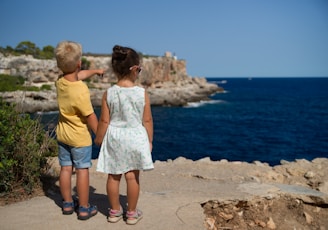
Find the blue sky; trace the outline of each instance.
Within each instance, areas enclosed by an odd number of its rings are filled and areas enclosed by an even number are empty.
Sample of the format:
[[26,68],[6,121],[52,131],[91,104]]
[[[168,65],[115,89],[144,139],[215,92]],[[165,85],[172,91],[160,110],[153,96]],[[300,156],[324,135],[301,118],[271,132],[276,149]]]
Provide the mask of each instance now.
[[81,0],[77,1],[67,0],[46,1],[42,0],[25,1],[15,0],[0,0],[0,47],[10,46],[14,48],[21,41],[31,41],[41,48],[47,45],[56,46],[59,41],[66,40],[73,40],[81,43],[85,52],[110,54],[113,46],[117,44],[131,47],[145,54],[162,56],[167,50],[175,53],[178,58],[186,60],[187,64],[187,71],[190,76],[221,77],[255,77],[328,76],[328,0],[322,0],[170,0],[161,1],[147,0],[122,0],[118,1],[110,0]]

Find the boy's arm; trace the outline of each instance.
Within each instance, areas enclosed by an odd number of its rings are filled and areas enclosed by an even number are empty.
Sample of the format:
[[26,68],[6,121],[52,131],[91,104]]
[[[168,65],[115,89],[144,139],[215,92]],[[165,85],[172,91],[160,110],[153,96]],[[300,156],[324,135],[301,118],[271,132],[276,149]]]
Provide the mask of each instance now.
[[150,101],[148,94],[145,91],[145,104],[143,116],[143,124],[146,129],[148,136],[150,147],[150,151],[152,151],[153,133],[153,122],[151,110]]
[[97,131],[98,121],[96,114],[94,112],[88,116],[87,117],[87,121],[88,127],[92,130],[95,135]]
[[82,70],[78,72],[78,80],[84,80],[96,74],[103,76],[101,75],[103,75],[105,71],[102,69],[95,69],[93,70]]

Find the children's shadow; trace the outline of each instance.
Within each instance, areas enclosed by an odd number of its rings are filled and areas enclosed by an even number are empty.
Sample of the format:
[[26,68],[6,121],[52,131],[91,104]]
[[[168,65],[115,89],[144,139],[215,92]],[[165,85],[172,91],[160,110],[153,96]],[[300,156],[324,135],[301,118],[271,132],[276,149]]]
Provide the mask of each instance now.
[[[103,215],[107,217],[109,213],[109,211],[108,209],[110,206],[108,199],[108,196],[105,194],[101,194],[94,192],[97,190],[93,188],[95,187],[90,186],[90,197],[89,199],[91,204],[93,204],[97,206],[98,210],[98,212],[102,213]],[[123,211],[126,211],[127,207],[127,199],[126,195],[120,195],[119,199],[121,206],[123,209]],[[75,194],[76,192],[75,188],[74,188]]]
[[[62,205],[62,199],[59,186],[55,183],[58,181],[58,177],[51,177],[49,178],[44,178],[43,183],[43,190],[45,195],[54,201],[54,202],[58,207],[61,211]],[[89,203],[92,205],[96,205],[98,209],[98,212],[102,214],[107,217],[108,215],[109,202],[106,194],[102,194],[96,193],[96,189],[94,187],[90,186],[89,195]],[[127,207],[127,199],[126,195],[120,195],[120,203],[124,211],[126,211]],[[77,190],[75,186],[73,189],[73,198],[78,199]]]

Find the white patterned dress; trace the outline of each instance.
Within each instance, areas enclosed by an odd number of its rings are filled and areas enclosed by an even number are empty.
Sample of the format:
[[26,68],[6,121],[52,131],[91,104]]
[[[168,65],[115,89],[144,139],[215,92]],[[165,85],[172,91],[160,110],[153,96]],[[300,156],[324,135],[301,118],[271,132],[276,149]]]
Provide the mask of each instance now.
[[110,122],[102,143],[100,150],[97,167],[97,171],[109,174],[122,174],[132,170],[149,170],[154,168],[150,150],[148,135],[145,128],[142,124],[145,101],[145,89],[137,86],[131,87],[122,87],[115,85],[107,89],[107,101],[110,111]]

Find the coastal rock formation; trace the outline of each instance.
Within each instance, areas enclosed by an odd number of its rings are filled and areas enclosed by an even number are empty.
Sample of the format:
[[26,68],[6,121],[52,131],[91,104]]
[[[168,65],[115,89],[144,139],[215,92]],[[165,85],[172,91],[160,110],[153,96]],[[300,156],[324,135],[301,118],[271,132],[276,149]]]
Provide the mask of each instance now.
[[[148,91],[152,105],[182,106],[190,102],[197,102],[203,100],[207,100],[210,95],[215,93],[222,92],[222,88],[215,84],[208,83],[205,78],[197,77],[191,77],[187,75],[185,60],[177,60],[169,55],[164,57],[146,57],[142,58],[141,63],[143,69],[136,83],[143,87]],[[61,73],[57,67],[55,59],[49,60],[45,60],[35,59],[31,56],[5,56],[0,53],[0,73],[4,74],[22,76],[26,79],[26,85],[31,86],[51,85],[52,90],[39,92],[26,92],[21,91],[0,93],[0,97],[9,102],[15,102],[21,111],[28,112],[58,110],[57,106],[54,82],[56,81]],[[110,85],[115,84],[117,80],[110,67],[111,56],[83,56],[90,64],[90,69],[102,68],[106,70],[104,77],[95,76],[90,79],[86,80],[91,92],[91,99],[95,106],[100,106],[102,94]]]
[[[228,162],[224,160],[217,162],[211,162],[207,160],[208,164],[213,165],[217,165],[217,170],[212,169],[213,171],[211,178],[207,178],[203,172],[199,178],[207,180],[226,180],[229,174],[223,171],[233,172],[233,176],[230,177],[232,181],[236,181],[240,184],[239,188],[243,191],[248,192],[252,191],[254,195],[251,199],[218,200],[212,199],[202,203],[205,216],[204,224],[206,228],[210,230],[227,229],[325,229],[328,225],[328,188],[327,184],[328,178],[328,158],[317,158],[310,161],[301,159],[291,162],[282,160],[280,165],[272,167],[265,163],[255,162],[251,164],[243,162]],[[262,193],[266,189],[268,193]],[[224,175],[218,177],[213,175]]]
[[[226,160],[212,161],[208,158],[201,159],[197,161],[192,161],[181,157],[174,160],[169,160],[166,162],[155,162],[155,168],[163,169],[165,176],[173,179],[179,177],[181,182],[179,186],[184,187],[183,191],[189,191],[187,188],[194,191],[198,189],[197,183],[203,188],[202,193],[207,193],[208,197],[207,200],[201,203],[205,215],[204,220],[204,227],[209,230],[230,229],[325,229],[328,225],[328,193],[327,189],[328,173],[328,158],[317,158],[310,161],[303,159],[296,160],[292,162],[282,160],[280,165],[273,166],[257,161],[250,163],[237,161],[231,162]],[[183,183],[183,178],[189,178],[192,183],[190,187]],[[232,185],[236,185],[236,189],[231,189]],[[227,194],[221,190],[228,190]]]

